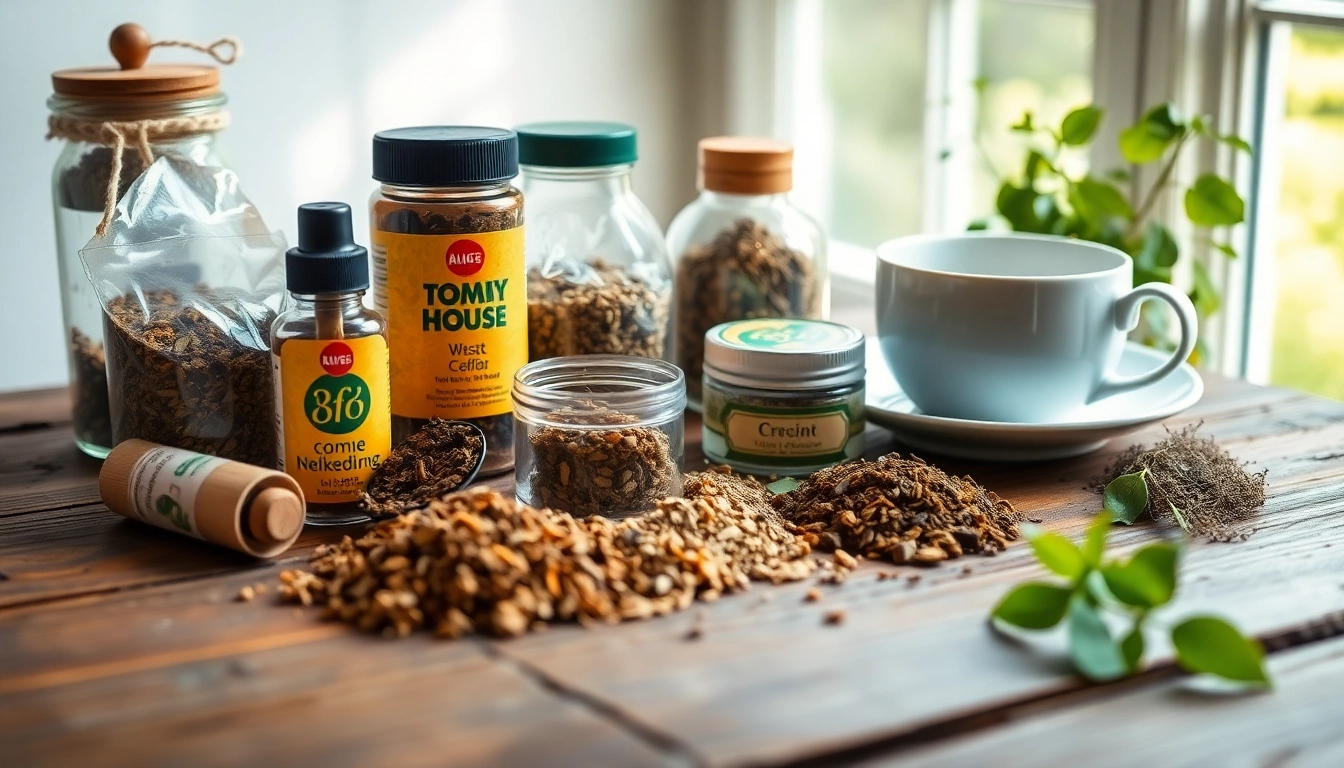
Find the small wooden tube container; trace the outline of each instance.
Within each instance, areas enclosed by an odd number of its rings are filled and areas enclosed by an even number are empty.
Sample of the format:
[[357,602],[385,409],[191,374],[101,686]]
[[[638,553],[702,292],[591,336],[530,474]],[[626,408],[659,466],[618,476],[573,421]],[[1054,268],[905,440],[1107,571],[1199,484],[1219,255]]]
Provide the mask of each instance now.
[[268,558],[281,554],[292,545],[303,528],[304,499],[297,481],[282,472],[132,438],[117,445],[106,459],[99,476],[99,492],[106,505],[119,515],[259,557]]

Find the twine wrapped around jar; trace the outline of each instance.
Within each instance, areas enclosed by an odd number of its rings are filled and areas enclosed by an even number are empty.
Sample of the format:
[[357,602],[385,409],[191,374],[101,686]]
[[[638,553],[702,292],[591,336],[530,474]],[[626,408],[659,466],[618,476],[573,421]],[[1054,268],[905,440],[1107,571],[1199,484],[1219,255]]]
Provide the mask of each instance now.
[[113,147],[111,170],[106,192],[103,214],[96,228],[97,236],[102,237],[113,219],[122,170],[122,155],[129,140],[133,142],[146,169],[154,160],[152,143],[175,140],[202,133],[218,132],[229,125],[229,115],[225,110],[192,116],[132,121],[110,121],[86,120],[53,115],[49,117],[47,139],[58,138]]
[[[221,109],[200,114],[129,121],[115,121],[80,118],[54,114],[49,116],[46,140],[56,138],[111,147],[113,151],[109,178],[105,196],[103,214],[96,228],[97,237],[104,237],[114,215],[123,167],[122,157],[128,142],[132,142],[138,151],[144,168],[154,162],[153,143],[168,142],[196,135],[221,131],[229,125],[229,114]],[[125,69],[138,69],[147,58],[149,49],[157,47],[181,47],[205,53],[223,65],[233,64],[242,53],[242,43],[234,37],[226,36],[207,45],[190,41],[168,40],[149,42],[147,33],[135,25],[124,25],[114,32],[110,45],[115,56]]]

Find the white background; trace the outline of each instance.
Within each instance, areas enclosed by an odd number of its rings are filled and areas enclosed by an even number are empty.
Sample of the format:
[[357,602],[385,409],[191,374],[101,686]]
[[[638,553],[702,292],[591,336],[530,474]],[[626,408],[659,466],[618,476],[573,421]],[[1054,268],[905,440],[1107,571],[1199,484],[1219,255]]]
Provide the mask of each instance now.
[[[664,225],[694,195],[695,141],[721,129],[722,98],[714,89],[719,25],[713,0],[379,0],[233,0],[222,2],[133,0],[114,3],[0,0],[7,41],[0,49],[0,155],[4,172],[0,193],[0,283],[4,291],[4,330],[0,334],[0,391],[62,385],[67,379],[51,209],[50,177],[58,142],[43,142],[52,70],[112,62],[105,43],[112,28],[128,20],[144,25],[154,39],[171,38],[210,42],[227,33],[244,41],[244,56],[221,73],[234,124],[221,136],[223,148],[270,227],[285,230],[292,243],[295,206],[312,200],[342,200],[354,206],[357,238],[367,244],[366,200],[372,190],[370,140],[377,129],[420,124],[480,124],[507,127],[539,119],[602,119],[627,121],[638,127],[641,159],[635,174],[636,190]],[[154,49],[150,61],[205,61],[202,55],[179,49]]]

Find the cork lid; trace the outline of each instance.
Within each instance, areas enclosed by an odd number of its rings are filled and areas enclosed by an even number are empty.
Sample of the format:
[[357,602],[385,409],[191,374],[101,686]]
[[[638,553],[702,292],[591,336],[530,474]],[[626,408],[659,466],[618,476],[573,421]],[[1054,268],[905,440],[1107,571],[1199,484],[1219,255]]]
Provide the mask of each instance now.
[[700,184],[703,189],[731,194],[757,195],[783,193],[792,189],[793,147],[787,143],[767,138],[723,136],[702,139],[699,143]]
[[[67,69],[52,73],[53,90],[57,95],[81,99],[116,100],[146,100],[189,99],[213,95],[219,91],[220,74],[218,68],[208,65],[168,63],[145,66],[151,48],[171,43],[152,43],[149,35],[140,25],[124,24],[114,30],[109,39],[109,47],[118,64]],[[211,47],[210,54],[223,61]]]

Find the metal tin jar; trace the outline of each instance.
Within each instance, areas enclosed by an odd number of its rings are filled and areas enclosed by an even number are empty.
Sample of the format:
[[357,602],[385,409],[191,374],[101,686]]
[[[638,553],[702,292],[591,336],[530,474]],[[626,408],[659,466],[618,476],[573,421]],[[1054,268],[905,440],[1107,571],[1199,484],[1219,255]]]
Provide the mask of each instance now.
[[802,476],[861,455],[863,449],[865,377],[865,350],[863,333],[845,325],[823,321],[796,319],[755,319],[723,323],[705,334],[703,451],[710,461],[725,463],[742,473]]

